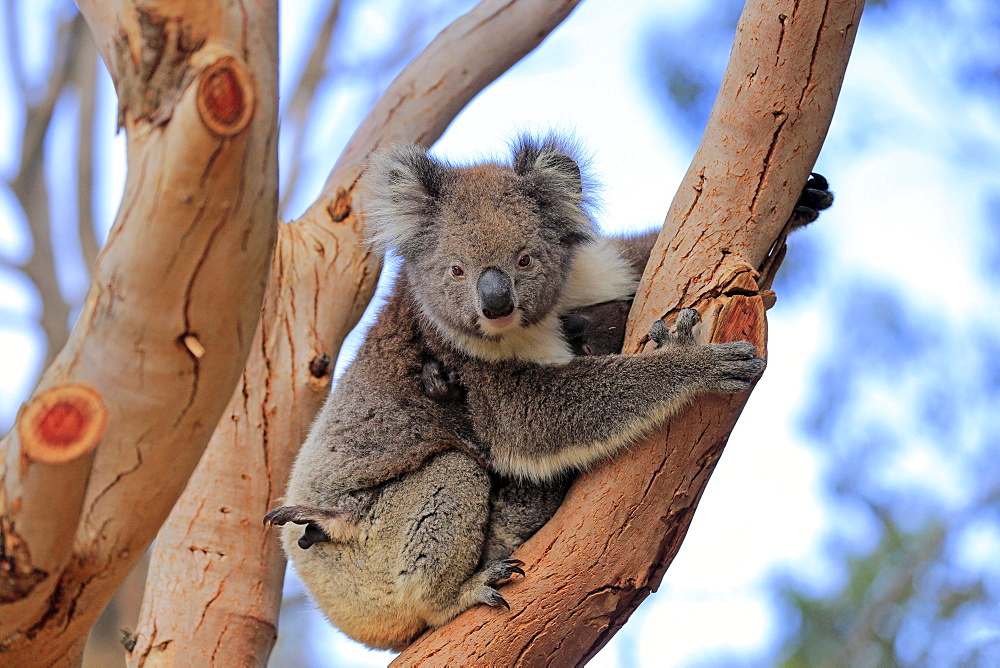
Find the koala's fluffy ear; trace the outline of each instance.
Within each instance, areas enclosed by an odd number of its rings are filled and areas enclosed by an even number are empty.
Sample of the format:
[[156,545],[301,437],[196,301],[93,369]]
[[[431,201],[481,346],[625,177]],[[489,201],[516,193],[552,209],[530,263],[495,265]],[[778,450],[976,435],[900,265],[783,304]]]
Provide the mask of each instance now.
[[413,145],[402,144],[379,150],[370,159],[370,194],[365,206],[365,222],[370,244],[382,251],[395,247],[404,256],[419,250],[424,234],[432,225],[442,191],[447,168],[427,155],[426,149]]
[[577,149],[569,141],[553,136],[538,138],[525,135],[516,139],[513,145],[513,170],[522,177],[528,194],[538,202],[545,221],[555,227],[565,243],[578,243],[594,238],[597,232],[588,211],[590,203]]

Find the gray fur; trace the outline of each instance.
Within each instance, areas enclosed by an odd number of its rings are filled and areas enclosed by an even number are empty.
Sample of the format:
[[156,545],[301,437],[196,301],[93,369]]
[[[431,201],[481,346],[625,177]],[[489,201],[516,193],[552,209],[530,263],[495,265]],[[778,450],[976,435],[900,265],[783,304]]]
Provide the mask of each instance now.
[[[613,454],[652,429],[698,392],[735,392],[747,390],[765,366],[749,342],[701,345],[692,342],[686,314],[678,336],[657,335],[663,346],[647,354],[573,357],[560,319],[577,307],[630,298],[622,286],[634,285],[649,249],[624,257],[592,250],[605,242],[595,237],[578,162],[557,140],[519,140],[510,163],[454,167],[435,161],[414,147],[397,148],[375,158],[373,175],[380,186],[369,214],[375,243],[397,248],[404,265],[392,293],[353,362],[322,409],[295,463],[286,499],[289,506],[315,507],[315,513],[275,509],[267,520],[306,523],[306,550],[299,545],[304,529],[288,523],[283,531],[283,547],[327,618],[348,635],[374,648],[400,648],[428,626],[439,626],[473,604],[506,605],[494,587],[521,571],[507,556],[547,520],[560,504],[571,474]],[[510,276],[516,316],[502,327],[484,318],[476,288],[477,278],[490,267]],[[427,369],[429,359],[449,373],[443,385]],[[517,263],[527,253],[532,258],[526,269]],[[462,266],[463,277],[454,277],[452,266]],[[461,381],[461,393],[448,385]]]

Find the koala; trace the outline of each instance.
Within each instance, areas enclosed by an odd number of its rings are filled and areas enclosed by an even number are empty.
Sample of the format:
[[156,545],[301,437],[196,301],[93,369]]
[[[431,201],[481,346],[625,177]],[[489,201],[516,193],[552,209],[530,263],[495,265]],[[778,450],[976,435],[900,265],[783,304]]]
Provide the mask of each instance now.
[[427,627],[440,626],[473,605],[506,606],[496,587],[524,571],[510,553],[548,519],[561,502],[568,476],[614,454],[658,425],[699,392],[745,392],[763,371],[764,363],[750,343],[696,344],[690,330],[698,316],[690,308],[678,315],[676,336],[658,321],[649,332],[660,347],[642,355],[576,355],[563,318],[589,306],[631,300],[641,267],[622,241],[599,236],[589,211],[589,189],[574,149],[558,139],[522,137],[514,144],[510,161],[457,166],[437,160],[416,146],[397,146],[375,156],[370,168],[374,186],[365,214],[376,248],[394,248],[403,261],[393,290],[358,352],[322,408],[295,461],[283,507],[270,511],[264,521],[283,526],[283,548],[326,617],[349,636],[373,648],[402,648]]
[[[483,559],[489,561],[508,556],[548,521],[555,512],[576,476],[571,471],[556,481],[542,487],[518,480],[493,475],[488,537]],[[632,305],[632,300],[616,300],[579,308],[561,317],[563,333],[575,355],[604,355],[621,353],[627,317]],[[427,359],[421,369],[425,393],[436,400],[453,402],[453,406],[464,406],[465,389],[458,372],[445,367],[438,359]],[[794,230],[816,220],[820,211],[832,205],[833,197],[825,178],[813,172],[808,180],[793,212],[789,227]],[[616,239],[612,238],[637,275],[642,274],[659,231],[653,230],[641,235]],[[682,336],[690,337],[690,320],[682,328]],[[660,342],[665,338],[659,327],[653,334]]]

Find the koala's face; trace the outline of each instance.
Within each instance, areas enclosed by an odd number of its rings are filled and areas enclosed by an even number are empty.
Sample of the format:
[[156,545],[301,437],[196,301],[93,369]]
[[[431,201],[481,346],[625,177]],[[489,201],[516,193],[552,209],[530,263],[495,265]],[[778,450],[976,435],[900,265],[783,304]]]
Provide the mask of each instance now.
[[446,328],[471,336],[492,339],[516,328],[534,325],[554,310],[563,294],[577,246],[593,234],[591,221],[583,208],[580,172],[576,162],[552,142],[542,145],[523,139],[511,165],[485,164],[459,168],[438,164],[418,149],[397,150],[388,166],[383,168],[388,199],[375,192],[376,205],[367,214],[377,233],[395,245],[404,259],[408,282],[425,314]]

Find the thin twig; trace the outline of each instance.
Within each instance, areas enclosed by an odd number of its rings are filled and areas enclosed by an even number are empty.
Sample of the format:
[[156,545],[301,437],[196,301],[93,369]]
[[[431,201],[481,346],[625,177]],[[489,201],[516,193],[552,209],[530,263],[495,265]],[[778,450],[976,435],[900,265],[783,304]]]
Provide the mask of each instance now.
[[319,86],[328,76],[325,62],[339,18],[343,0],[335,0],[330,7],[313,43],[309,56],[294,88],[294,92],[282,117],[287,119],[282,123],[287,127],[295,127],[292,154],[292,163],[287,173],[279,204],[279,210],[283,215],[288,202],[296,190],[304,161],[302,157],[315,99]]
[[20,25],[18,6],[15,0],[5,0],[4,5],[6,40],[7,60],[14,85],[22,99],[27,100],[29,92],[21,56]]
[[99,248],[96,237],[93,212],[94,166],[94,150],[93,141],[95,129],[96,80],[97,50],[92,38],[87,34],[81,39],[79,51],[76,56],[75,81],[80,97],[77,162],[77,229],[82,257],[88,272],[88,278],[92,274]]
[[18,172],[9,183],[27,220],[33,243],[33,255],[20,267],[37,288],[42,309],[40,323],[47,337],[46,367],[52,360],[56,352],[62,348],[68,338],[70,306],[62,294],[57,277],[49,204],[49,193],[43,166],[45,139],[52,121],[55,105],[67,86],[73,66],[73,56],[86,25],[78,14],[73,19],[62,21],[57,29],[56,43],[59,47],[54,59],[46,93],[38,104],[32,105],[25,100],[25,126]]

